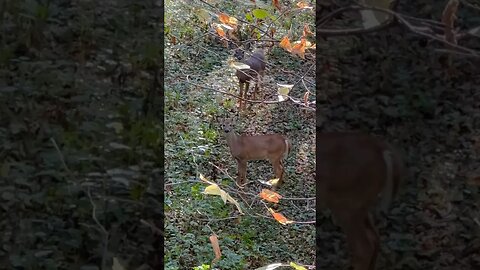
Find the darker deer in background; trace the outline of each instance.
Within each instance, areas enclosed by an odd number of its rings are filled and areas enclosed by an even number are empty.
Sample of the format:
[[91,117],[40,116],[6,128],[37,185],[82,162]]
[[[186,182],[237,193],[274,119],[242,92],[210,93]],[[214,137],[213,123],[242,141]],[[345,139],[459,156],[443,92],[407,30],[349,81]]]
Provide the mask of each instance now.
[[330,209],[335,220],[345,233],[347,242],[351,252],[353,270],[374,270],[380,246],[379,236],[370,211],[378,202],[378,197],[381,198],[380,205],[385,212],[398,191],[400,182],[406,176],[406,170],[398,152],[390,145],[373,136],[355,133],[335,132],[337,133],[317,133],[316,144],[317,153],[316,178],[319,195],[319,202]]
[[[255,50],[251,56],[245,59],[244,52],[240,49],[235,50],[235,57],[240,60],[242,58],[241,62],[249,66],[250,68],[243,69],[239,69],[236,71],[236,75],[239,80],[240,93],[240,97],[247,100],[247,94],[249,87],[250,82],[253,81],[255,82],[255,88],[253,94],[253,99],[255,99],[255,95],[260,87],[260,83],[262,79],[265,69],[266,65],[265,58],[265,53],[263,49],[259,49]],[[246,105],[245,100],[239,99],[239,106],[240,110],[245,109]]]

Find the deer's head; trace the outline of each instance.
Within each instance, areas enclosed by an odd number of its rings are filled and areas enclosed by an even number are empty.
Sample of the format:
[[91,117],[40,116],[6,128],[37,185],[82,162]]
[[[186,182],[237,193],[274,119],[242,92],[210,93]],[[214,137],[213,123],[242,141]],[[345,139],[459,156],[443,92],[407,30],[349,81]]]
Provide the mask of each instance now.
[[223,121],[222,120],[221,126],[222,130],[226,133],[230,133],[230,132],[234,131],[234,125],[232,119],[227,119]]

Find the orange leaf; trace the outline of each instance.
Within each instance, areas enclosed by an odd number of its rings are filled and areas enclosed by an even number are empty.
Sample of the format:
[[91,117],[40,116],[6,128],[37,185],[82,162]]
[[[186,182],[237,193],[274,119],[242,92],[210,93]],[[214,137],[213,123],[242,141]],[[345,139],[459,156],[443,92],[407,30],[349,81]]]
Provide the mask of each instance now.
[[290,40],[289,42],[288,36],[285,36],[281,41],[279,45],[280,47],[290,52],[292,48],[291,47]]
[[283,225],[289,224],[294,222],[290,220],[289,220],[280,213],[276,213],[273,209],[269,208],[268,209],[270,213],[271,213],[275,220],[276,220]]
[[223,29],[219,26],[217,26],[216,29],[217,34],[221,37],[225,38],[226,36],[226,35]]
[[281,195],[274,192],[270,190],[266,189],[262,189],[261,193],[259,194],[261,198],[267,201],[277,203],[280,201],[278,200],[282,198],[282,196]]
[[303,60],[304,58],[304,57],[306,46],[306,39],[304,38],[302,38],[300,43],[294,45],[291,50],[292,53],[295,54],[299,55]]
[[306,3],[302,1],[301,1],[296,4],[298,8],[305,9],[313,9],[313,7],[311,7]]
[[212,262],[212,264],[213,264],[218,261],[221,257],[221,252],[218,241],[217,235],[214,234],[209,237],[209,238],[213,248],[215,254],[215,258]]
[[311,35],[313,34],[309,28],[309,27],[306,23],[304,26],[303,33],[303,37],[306,37],[307,35]]
[[234,17],[229,16],[223,13],[220,13],[218,16],[221,23],[226,24],[232,26],[236,26],[238,23],[237,19]]
[[281,7],[279,1],[280,0],[272,0],[272,2],[273,6],[281,12]]

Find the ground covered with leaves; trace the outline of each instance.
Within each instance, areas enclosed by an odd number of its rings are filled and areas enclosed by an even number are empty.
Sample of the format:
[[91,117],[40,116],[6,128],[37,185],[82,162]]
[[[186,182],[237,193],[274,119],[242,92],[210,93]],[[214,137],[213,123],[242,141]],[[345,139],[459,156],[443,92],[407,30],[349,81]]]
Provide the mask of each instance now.
[[129,1],[3,1],[0,5],[0,146],[0,269],[158,269],[162,267],[160,253],[162,248],[159,231],[162,207],[159,179],[163,164],[160,89],[159,78],[162,55],[160,9],[159,4],[154,1],[133,2]]
[[[310,223],[283,225],[274,220],[258,196],[263,186],[259,181],[266,181],[274,178],[273,169],[268,161],[249,162],[247,172],[248,185],[242,189],[235,185],[237,165],[230,153],[221,128],[222,119],[235,117],[237,124],[236,133],[251,134],[281,133],[293,143],[293,149],[286,161],[286,175],[285,184],[277,190],[284,197],[278,205],[266,204],[292,220],[306,222],[315,220],[315,112],[288,101],[269,104],[248,104],[245,112],[238,114],[237,99],[217,90],[238,95],[238,82],[233,69],[228,64],[233,52],[211,38],[198,20],[198,8],[203,8],[217,14],[221,12],[244,19],[246,11],[253,7],[224,2],[211,6],[198,2],[192,6],[189,1],[166,1],[165,88],[165,153],[166,167],[165,198],[165,269],[207,269],[215,257],[209,238],[213,234],[217,235],[223,257],[214,265],[220,269],[252,269],[277,262],[313,265],[315,258],[314,224]],[[265,100],[278,101],[276,83],[292,84],[302,79],[306,80],[292,89],[291,96],[303,97],[306,84],[312,91],[310,98],[314,100],[314,82],[315,60],[303,60],[278,47],[278,43],[267,57],[268,63],[261,95]],[[245,215],[240,215],[235,206],[229,203],[225,205],[220,197],[202,194],[207,184],[199,179],[201,173],[209,180],[216,183],[240,203]],[[300,35],[304,23],[309,23],[313,29],[313,14],[310,21],[300,21]]]
[[[434,48],[443,48],[439,44],[411,33],[403,27],[397,25],[374,34],[343,37],[329,37],[318,49],[318,69],[319,73],[317,95],[320,101],[316,108],[320,111],[317,123],[321,130],[358,130],[382,136],[403,150],[412,176],[403,184],[401,194],[393,206],[387,220],[379,219],[382,250],[378,263],[378,269],[480,269],[480,230],[479,187],[472,182],[480,165],[478,141],[480,133],[479,59],[457,56],[452,59],[452,70],[448,67],[445,54],[435,52]],[[347,264],[348,255],[344,237],[325,214],[325,219],[317,220],[319,269],[340,269]],[[397,8],[398,12],[427,19],[440,20],[444,4],[437,1],[403,1]],[[466,9],[464,5],[459,14],[459,27],[466,29],[480,25],[479,11]],[[355,19],[356,13],[347,13],[324,26],[325,28],[348,24]],[[462,40],[462,46],[478,49],[478,38]],[[325,5],[323,16],[337,7]]]

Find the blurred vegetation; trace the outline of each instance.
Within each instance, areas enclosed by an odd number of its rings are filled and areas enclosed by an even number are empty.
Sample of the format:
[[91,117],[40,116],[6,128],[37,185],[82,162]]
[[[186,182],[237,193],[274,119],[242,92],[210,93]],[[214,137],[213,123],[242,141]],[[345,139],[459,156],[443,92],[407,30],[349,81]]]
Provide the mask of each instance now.
[[161,238],[153,229],[160,225],[162,206],[158,181],[163,169],[163,138],[159,76],[163,58],[161,38],[161,9],[155,1],[77,1],[5,0],[0,2],[0,113],[0,243],[0,269],[112,269],[121,265],[127,269],[159,269],[160,261]]

